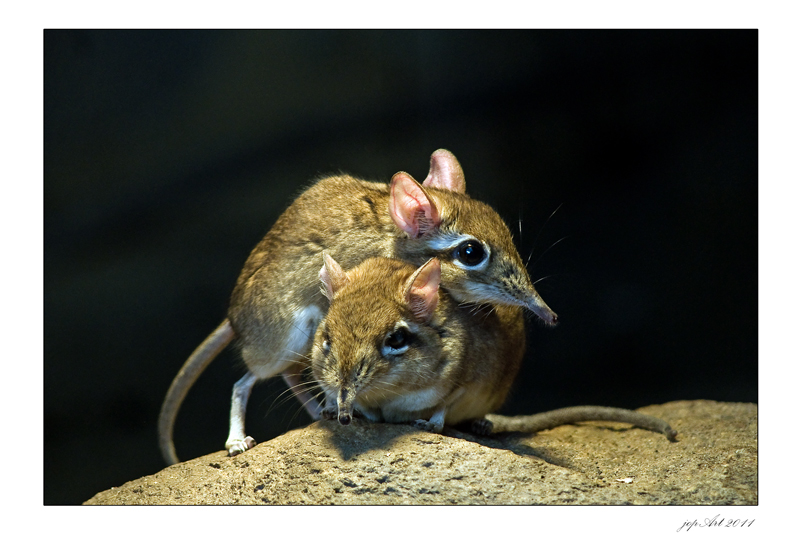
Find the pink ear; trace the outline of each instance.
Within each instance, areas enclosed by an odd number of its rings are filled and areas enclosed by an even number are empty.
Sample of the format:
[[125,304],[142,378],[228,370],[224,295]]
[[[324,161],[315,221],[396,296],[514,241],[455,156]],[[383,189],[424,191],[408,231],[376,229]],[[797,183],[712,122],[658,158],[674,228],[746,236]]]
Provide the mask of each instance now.
[[319,278],[323,285],[323,291],[330,302],[333,298],[334,294],[340,290],[349,280],[347,275],[340,266],[330,255],[323,251],[323,256],[324,264],[319,273]]
[[465,193],[466,187],[464,173],[457,159],[452,153],[445,149],[437,149],[431,156],[429,173],[423,183],[424,187],[432,187],[451,190],[460,193]]
[[421,237],[437,228],[441,221],[435,205],[427,195],[423,189],[411,176],[404,172],[399,172],[392,177],[389,204],[390,215],[397,226],[413,238]]
[[415,318],[421,321],[426,321],[430,320],[435,310],[438,303],[438,292],[441,275],[441,267],[438,259],[432,258],[416,270],[406,283],[404,294],[405,299],[409,306]]

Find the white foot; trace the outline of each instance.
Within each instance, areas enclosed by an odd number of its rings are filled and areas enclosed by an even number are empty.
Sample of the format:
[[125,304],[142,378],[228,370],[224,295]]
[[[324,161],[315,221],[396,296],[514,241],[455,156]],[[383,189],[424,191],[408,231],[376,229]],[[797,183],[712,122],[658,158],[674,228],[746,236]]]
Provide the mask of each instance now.
[[422,419],[418,419],[412,424],[416,427],[423,430],[435,433],[442,433],[443,429],[443,425],[437,424],[437,423]]
[[243,439],[239,439],[232,441],[226,443],[226,449],[228,450],[229,456],[233,457],[249,449],[254,447],[256,443],[252,437],[248,436]]

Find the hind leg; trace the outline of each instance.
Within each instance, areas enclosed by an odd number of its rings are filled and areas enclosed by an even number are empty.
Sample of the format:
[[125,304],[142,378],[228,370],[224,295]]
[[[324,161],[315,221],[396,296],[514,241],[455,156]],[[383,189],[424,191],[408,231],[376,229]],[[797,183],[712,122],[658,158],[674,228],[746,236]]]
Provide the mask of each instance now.
[[309,392],[309,387],[301,381],[303,373],[309,366],[310,361],[308,356],[315,331],[323,316],[320,307],[312,304],[298,311],[293,318],[293,323],[285,344],[283,359],[292,365],[281,371],[284,379],[293,393],[314,420],[320,420],[321,407],[317,401]]
[[253,387],[257,380],[256,376],[249,372],[236,383],[233,389],[230,416],[230,429],[228,438],[226,442],[226,448],[230,456],[235,456],[255,446],[255,440],[245,434],[245,421],[246,405]]
[[[284,336],[280,340],[273,338],[272,348],[280,347],[274,351],[256,344],[242,346],[242,356],[248,368],[248,373],[234,385],[231,404],[229,437],[226,442],[226,448],[232,457],[255,446],[255,440],[245,434],[245,418],[246,406],[254,384],[259,380],[267,379],[281,373],[293,392],[315,420],[319,418],[320,406],[312,396],[305,390],[300,378],[304,369],[308,366],[307,355],[315,329],[322,317],[322,311],[315,305],[309,305],[295,313],[291,323],[286,327]],[[276,326],[274,332],[281,332],[281,328]]]

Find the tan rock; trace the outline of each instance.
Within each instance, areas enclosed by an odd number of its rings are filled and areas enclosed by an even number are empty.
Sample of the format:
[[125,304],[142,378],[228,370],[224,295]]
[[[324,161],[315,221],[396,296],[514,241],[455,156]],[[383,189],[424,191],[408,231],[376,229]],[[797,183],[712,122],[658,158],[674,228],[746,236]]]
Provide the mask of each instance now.
[[564,426],[534,434],[504,433],[481,438],[447,428],[443,436],[403,425],[371,424],[358,420],[347,427],[332,421],[317,422],[261,444],[239,456],[230,458],[222,451],[165,468],[159,472],[97,494],[85,504],[129,505],[198,504],[549,504],[598,504],[757,505],[757,405],[699,400],[674,402],[643,408],[639,411],[666,419],[678,433],[677,442],[670,442],[662,435],[617,423],[593,422]]

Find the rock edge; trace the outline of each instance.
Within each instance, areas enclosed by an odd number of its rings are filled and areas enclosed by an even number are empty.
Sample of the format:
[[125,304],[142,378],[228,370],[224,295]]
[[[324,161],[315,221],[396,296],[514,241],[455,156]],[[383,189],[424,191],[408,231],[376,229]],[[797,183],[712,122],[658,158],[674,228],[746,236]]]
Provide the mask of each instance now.
[[232,504],[315,505],[464,504],[497,505],[509,504],[680,505],[757,505],[757,405],[700,400],[673,402],[642,408],[638,411],[665,419],[679,432],[677,442],[669,442],[664,436],[618,423],[592,422],[564,426],[534,434],[508,432],[481,438],[447,428],[444,435],[423,432],[410,426],[356,422],[344,427],[333,421],[321,421],[289,432],[231,459],[222,451],[170,466],[159,472],[99,493],[84,504],[95,505],[223,505]]

